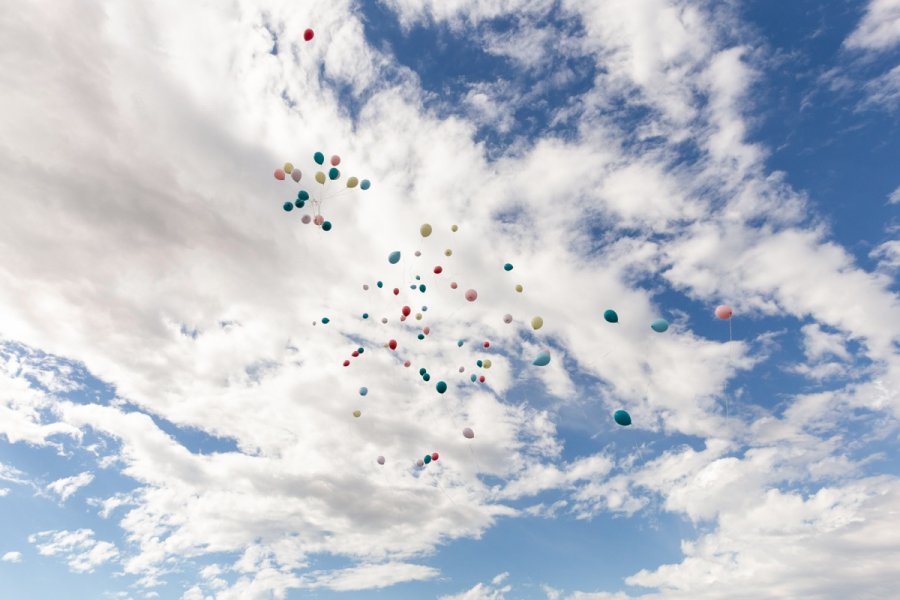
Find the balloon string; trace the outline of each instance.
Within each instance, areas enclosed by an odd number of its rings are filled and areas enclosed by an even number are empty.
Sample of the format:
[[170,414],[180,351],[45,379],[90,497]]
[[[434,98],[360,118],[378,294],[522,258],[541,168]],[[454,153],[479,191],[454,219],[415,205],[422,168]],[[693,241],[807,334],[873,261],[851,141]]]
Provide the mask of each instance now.
[[[728,319],[729,333],[729,344],[730,362],[733,369],[734,366],[733,361],[734,361],[733,357],[734,351],[733,344],[732,321],[731,317]],[[726,407],[726,421],[729,417],[729,395],[727,392],[725,397]]]

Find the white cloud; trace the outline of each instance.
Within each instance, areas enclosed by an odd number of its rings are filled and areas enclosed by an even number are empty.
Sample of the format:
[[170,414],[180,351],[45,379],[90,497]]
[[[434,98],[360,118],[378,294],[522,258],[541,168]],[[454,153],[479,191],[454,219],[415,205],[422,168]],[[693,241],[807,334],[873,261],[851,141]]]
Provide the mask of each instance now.
[[899,186],[890,194],[888,199],[890,204],[895,204],[900,203],[900,186]]
[[900,268],[900,240],[890,240],[881,244],[871,251],[869,256],[879,261],[879,267],[887,269],[896,269]]
[[881,51],[889,50],[900,42],[900,0],[870,0],[865,13],[856,28],[845,41],[846,45],[851,48]]
[[4,554],[0,557],[0,561],[14,563],[20,563],[22,560],[22,553],[17,551],[9,551]]
[[468,590],[454,595],[447,595],[441,596],[439,600],[505,600],[508,594],[512,589],[511,584],[500,586],[509,576],[509,572],[504,572],[494,577],[490,584],[479,583]]
[[39,553],[44,556],[62,556],[66,561],[71,571],[78,573],[94,572],[95,568],[117,558],[119,553],[115,545],[109,542],[95,540],[93,531],[89,529],[80,529],[76,531],[43,531],[29,536],[29,542],[36,545]]
[[89,472],[83,472],[78,475],[60,479],[48,484],[47,489],[57,494],[63,503],[79,489],[88,485],[93,481],[94,475]]
[[324,587],[337,591],[352,591],[387,587],[401,582],[429,580],[439,576],[439,571],[435,568],[422,565],[395,562],[382,564],[364,564],[354,567],[337,571],[315,578],[314,582],[308,587]]

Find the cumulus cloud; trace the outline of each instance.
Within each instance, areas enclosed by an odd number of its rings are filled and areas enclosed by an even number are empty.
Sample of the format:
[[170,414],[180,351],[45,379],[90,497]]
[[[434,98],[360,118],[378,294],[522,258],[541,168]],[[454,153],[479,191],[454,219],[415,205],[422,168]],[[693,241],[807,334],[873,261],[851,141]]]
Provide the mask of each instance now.
[[93,572],[97,567],[115,559],[120,555],[115,545],[109,542],[94,539],[94,532],[89,529],[80,529],[75,531],[62,530],[54,531],[43,531],[29,536],[28,540],[37,547],[39,553],[44,556],[60,556],[66,561],[70,570],[76,573],[86,573]]
[[81,488],[90,484],[94,480],[94,475],[89,472],[83,472],[78,475],[59,479],[47,485],[47,489],[59,496],[60,500],[64,502],[77,491]]
[[880,51],[890,50],[900,42],[900,0],[870,0],[861,21],[845,41],[846,46],[851,48]]
[[14,563],[20,563],[22,560],[22,553],[17,551],[9,551],[4,554],[0,557],[0,561]]
[[512,589],[511,584],[502,585],[509,575],[507,571],[494,577],[489,584],[479,583],[467,590],[458,594],[441,596],[439,600],[505,600],[508,594]]

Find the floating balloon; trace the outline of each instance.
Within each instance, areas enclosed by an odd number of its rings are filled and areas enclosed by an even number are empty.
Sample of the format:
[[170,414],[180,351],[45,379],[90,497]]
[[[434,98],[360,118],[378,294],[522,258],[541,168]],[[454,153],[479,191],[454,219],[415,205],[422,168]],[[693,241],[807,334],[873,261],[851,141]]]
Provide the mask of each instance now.
[[294,201],[294,203],[297,208],[303,208],[305,205],[305,201],[298,199]]
[[604,318],[607,322],[612,323],[618,323],[618,316],[615,310],[607,309],[604,313]]
[[[425,335],[429,335],[430,333],[430,329],[429,327],[425,327],[423,330],[423,331]],[[417,318],[421,316],[420,312],[418,315],[417,313]]]
[[285,178],[285,174],[283,170],[279,168],[274,171],[274,177],[278,180],[284,180]]
[[431,379],[430,374],[426,373],[423,376],[423,380],[427,382],[428,381]]
[[289,174],[291,174],[293,170],[293,166],[291,162],[286,162],[284,165],[283,169],[284,173]]
[[323,317],[321,320],[322,323],[324,324],[328,324],[330,321],[331,320],[327,317]]
[[301,180],[302,176],[302,172],[298,169],[295,168],[291,173],[291,176],[294,182],[298,182]]
[[435,274],[439,274],[442,273],[443,268],[439,265],[437,266],[435,266],[433,271]]
[[416,462],[416,465],[421,468],[422,467],[424,467],[424,463],[422,459],[418,459]]
[[300,190],[297,195],[297,199],[301,201],[307,201],[310,197],[308,192],[304,190]]
[[318,171],[315,175],[315,180],[320,184],[324,185],[326,180],[326,176],[324,172],[320,171]]
[[341,158],[337,155],[333,155],[330,160],[330,164],[335,167],[339,165],[341,161]]
[[538,330],[542,327],[544,322],[543,321],[542,317],[538,316],[534,316],[531,321],[531,325],[534,330]]
[[359,390],[359,394],[362,396],[366,396],[368,392],[368,389],[365,387],[361,387]]
[[512,270],[513,270],[513,265],[510,263],[505,263],[503,269],[508,272]]
[[350,365],[350,361],[348,360],[344,360],[343,365],[344,367],[348,367]]
[[369,290],[369,285],[367,284],[363,284],[363,289],[365,290]]
[[414,253],[414,254],[416,257],[420,257],[421,255],[421,251],[417,250]]
[[393,291],[394,296],[399,295],[399,288],[394,288]]
[[655,331],[661,333],[666,331],[669,327],[669,323],[664,319],[657,319],[651,323],[651,328]]
[[523,291],[523,287],[521,284],[517,284],[515,287],[515,291],[519,293],[520,293]]
[[419,287],[419,291],[423,293],[426,291],[426,285],[424,284],[420,284]]
[[731,307],[727,305],[719,305],[715,310],[715,316],[722,320],[727,320],[731,318],[733,314],[733,311]]
[[483,362],[483,367],[486,369],[490,369],[492,364],[491,360],[489,359],[485,359]]
[[411,308],[408,306],[403,306],[401,310],[401,312],[404,316],[408,316],[411,312]]
[[477,294],[476,290],[472,289],[470,289],[466,291],[465,296],[466,300],[470,302],[474,302],[477,298]]
[[385,324],[388,322],[388,319],[384,317],[383,317],[381,321],[384,325]]
[[382,288],[383,286],[383,282],[379,280],[380,281],[377,281],[376,285],[378,288]]
[[392,339],[390,341],[389,339],[388,345],[391,350],[395,350],[397,348],[397,344],[396,340]]
[[489,348],[490,346],[490,342],[486,340],[486,341],[483,342],[483,347],[485,348]]
[[401,257],[401,252],[399,251],[394,251],[389,254],[388,260],[390,264],[397,264],[399,261]]
[[614,412],[614,418],[615,422],[621,426],[627,426],[631,425],[632,421],[630,414],[626,411],[621,409]]
[[425,464],[429,464],[432,460],[431,456],[430,454],[426,454],[423,460]]
[[303,36],[305,41],[309,41],[313,39],[314,35],[314,31],[309,28],[304,31],[304,35]]
[[357,418],[361,416],[361,411],[359,410],[354,410],[352,414],[353,414],[353,416]]
[[380,465],[384,465],[385,463],[385,457],[383,456],[378,456],[377,461],[378,464]]
[[464,343],[464,341],[459,339],[457,343],[458,347],[462,347]]
[[325,231],[329,231],[333,228],[331,222],[326,220],[322,224],[322,229]]
[[438,393],[442,394],[446,392],[447,388],[447,384],[443,381],[439,381],[436,385],[436,389]]
[[321,215],[317,215],[313,220],[314,224],[318,226],[321,226],[324,222],[324,217]]
[[452,255],[452,251],[451,249],[447,249],[444,251],[444,255],[447,257],[453,256]]
[[462,430],[462,432],[463,436],[468,439],[473,439],[474,437],[474,432],[471,428],[467,427]]
[[464,372],[465,368],[464,366],[460,366],[458,370],[460,373]]
[[323,153],[321,152],[315,152],[313,156],[314,160],[317,164],[321,165],[324,163],[325,157]]
[[426,223],[421,225],[420,229],[420,233],[423,238],[426,238],[431,235],[432,231],[432,227],[430,224]]
[[513,319],[511,314],[505,314],[503,318],[504,323],[508,324],[512,322]]
[[312,220],[310,215],[306,214],[308,215],[303,215],[301,218],[302,223],[305,224],[309,224],[311,221]]
[[485,376],[484,375],[480,375],[478,379],[480,383],[484,383],[486,380]]
[[477,381],[477,376],[474,374],[473,373],[470,377],[471,382],[473,382],[473,383]]
[[433,452],[431,455],[431,457],[432,461],[436,461],[439,459],[439,455],[437,452]]
[[425,336],[424,333],[419,333],[417,336],[418,339],[420,340],[424,340]]
[[409,360],[405,360],[407,361],[404,361],[404,367],[409,367],[411,366],[411,362]]
[[483,365],[483,361],[481,359],[477,359],[479,360],[476,360],[476,367],[477,365],[480,369]]
[[363,190],[367,190],[370,188],[371,184],[369,180],[367,179],[363,179],[360,184],[360,188]]
[[451,282],[450,287],[452,289],[457,289],[458,285],[456,282]]
[[352,176],[347,180],[346,185],[346,187],[350,188],[354,188],[358,185],[359,181],[357,177],[353,176]]
[[426,374],[427,370],[423,367],[419,369],[419,373],[422,377],[423,376]]
[[333,167],[329,169],[328,176],[331,181],[338,179],[340,176],[340,172],[337,168]]
[[289,212],[293,210],[294,206],[295,205],[291,202],[284,202],[283,207],[284,211]]
[[550,362],[550,354],[546,351],[542,351],[534,360],[532,364],[535,366],[547,366]]
[[458,226],[455,224],[454,223],[451,227],[451,231],[454,232],[458,231]]

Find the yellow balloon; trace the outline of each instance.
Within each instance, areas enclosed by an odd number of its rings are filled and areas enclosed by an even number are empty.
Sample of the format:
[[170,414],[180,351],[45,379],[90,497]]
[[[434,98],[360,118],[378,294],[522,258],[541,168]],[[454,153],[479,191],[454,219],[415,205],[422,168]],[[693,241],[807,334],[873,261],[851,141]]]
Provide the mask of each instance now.
[[319,183],[324,185],[324,184],[326,180],[326,176],[324,172],[320,171],[315,174],[315,180]]
[[536,316],[531,319],[531,324],[534,330],[539,330],[543,325],[543,320],[540,316]]
[[420,234],[424,237],[429,237],[432,232],[432,227],[430,224],[426,223],[420,226]]
[[450,257],[452,254],[452,250],[448,248],[444,251],[444,255],[448,257]]
[[491,363],[492,364],[490,359],[485,359],[483,362],[483,368],[488,369],[491,367]]
[[353,416],[358,418],[359,417],[361,416],[361,412],[360,410],[357,410],[353,411]]
[[517,284],[515,287],[516,292],[522,293],[521,292],[523,291],[523,287],[521,284]]
[[353,188],[357,186],[359,182],[358,178],[354,176],[352,176],[347,180],[346,187],[351,188]]
[[415,317],[417,321],[422,319],[422,313],[416,313]]
[[458,226],[455,224],[454,223],[451,227],[451,231],[454,232],[458,231]]
[[291,174],[292,172],[294,167],[293,167],[292,163],[288,162],[287,161],[284,165],[283,170],[286,174]]

